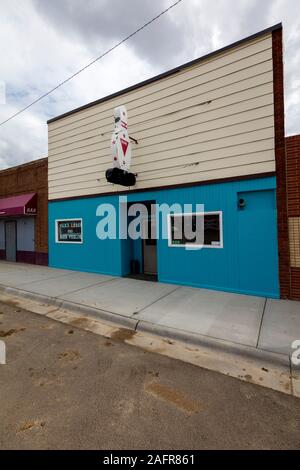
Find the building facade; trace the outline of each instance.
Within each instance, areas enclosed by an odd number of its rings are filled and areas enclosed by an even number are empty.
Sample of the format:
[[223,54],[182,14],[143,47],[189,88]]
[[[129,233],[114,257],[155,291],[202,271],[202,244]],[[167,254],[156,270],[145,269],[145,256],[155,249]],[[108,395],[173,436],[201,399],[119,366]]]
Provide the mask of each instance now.
[[0,259],[4,260],[44,265],[48,265],[48,161],[46,157],[26,164],[0,171]]
[[[282,47],[282,26],[278,25],[154,78],[48,121],[49,139],[48,165],[49,207],[49,266],[121,276],[131,274],[134,260],[142,273],[156,275],[158,281],[277,298],[290,296],[290,269],[287,210]],[[180,204],[192,207],[189,211],[162,213],[156,209],[143,223],[159,231],[165,221],[169,228],[167,238],[124,239],[120,236],[101,238],[98,231],[104,205],[115,207],[117,231],[131,223],[127,212],[133,203],[143,203],[147,206]],[[129,133],[138,142],[133,144],[131,171],[137,175],[135,186],[128,188],[106,182],[105,172],[111,165],[110,139],[113,127],[113,108],[125,104],[129,115]],[[187,244],[183,239],[174,241],[177,223],[197,222],[197,205],[203,205],[204,245],[201,250]]]

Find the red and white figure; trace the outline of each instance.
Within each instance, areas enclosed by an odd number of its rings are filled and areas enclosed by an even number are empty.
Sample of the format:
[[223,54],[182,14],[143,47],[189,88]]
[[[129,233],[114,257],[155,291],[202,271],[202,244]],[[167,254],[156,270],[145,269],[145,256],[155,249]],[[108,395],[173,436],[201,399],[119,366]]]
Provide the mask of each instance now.
[[115,124],[114,131],[112,135],[111,144],[113,156],[113,164],[114,168],[118,168],[127,172],[130,170],[131,158],[131,145],[128,133],[128,129],[127,112],[126,107],[124,105],[114,108],[114,118]]

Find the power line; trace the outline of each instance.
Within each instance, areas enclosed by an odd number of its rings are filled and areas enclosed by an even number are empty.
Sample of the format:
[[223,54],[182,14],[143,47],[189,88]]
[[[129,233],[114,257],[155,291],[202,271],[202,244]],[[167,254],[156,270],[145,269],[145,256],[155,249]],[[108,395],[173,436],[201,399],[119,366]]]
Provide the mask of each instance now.
[[101,59],[126,42],[138,33],[144,29],[162,16],[183,1],[181,0],[177,0],[177,1],[164,10],[156,16],[150,20],[142,26],[126,37],[112,47],[96,58],[83,67],[66,79],[50,90],[42,95],[26,106],[2,122],[1,121],[0,126],[4,125],[6,123],[22,113],[29,108],[49,95],[55,91],[60,87],[71,80],[82,72]]

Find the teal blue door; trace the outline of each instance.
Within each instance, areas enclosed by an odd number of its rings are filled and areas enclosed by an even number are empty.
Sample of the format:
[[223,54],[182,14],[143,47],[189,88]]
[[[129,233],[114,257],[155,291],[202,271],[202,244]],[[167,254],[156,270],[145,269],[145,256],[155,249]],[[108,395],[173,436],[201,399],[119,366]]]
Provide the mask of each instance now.
[[266,190],[262,191],[253,191],[238,193],[237,204],[238,217],[239,269],[239,289],[260,296],[275,297],[279,297],[278,262],[277,229],[276,196],[274,190]]

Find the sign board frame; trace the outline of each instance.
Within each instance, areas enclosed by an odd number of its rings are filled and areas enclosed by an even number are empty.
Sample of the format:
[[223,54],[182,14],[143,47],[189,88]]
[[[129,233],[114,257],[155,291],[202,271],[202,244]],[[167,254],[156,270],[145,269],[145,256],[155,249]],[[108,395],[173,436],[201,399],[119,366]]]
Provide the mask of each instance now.
[[[81,218],[74,218],[70,219],[56,219],[55,222],[55,241],[56,243],[69,244],[78,245],[83,244],[83,219]],[[81,235],[79,240],[74,239],[72,240],[70,239],[62,240],[59,228],[60,224],[64,223],[69,224],[73,223],[80,223],[80,226],[81,230],[80,235]],[[69,226],[70,231],[73,228],[78,228]]]

